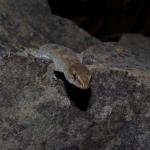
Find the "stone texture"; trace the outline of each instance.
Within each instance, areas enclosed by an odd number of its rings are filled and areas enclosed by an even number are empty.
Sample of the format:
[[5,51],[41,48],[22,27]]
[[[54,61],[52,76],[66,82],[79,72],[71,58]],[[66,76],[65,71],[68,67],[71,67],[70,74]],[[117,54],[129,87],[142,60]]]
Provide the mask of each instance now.
[[150,40],[149,38],[139,34],[124,34],[120,39],[118,43],[119,44],[126,47],[135,48],[140,49],[138,48],[145,49],[150,49]]
[[[71,85],[65,80],[63,76],[56,81],[52,82],[44,80],[42,77],[46,71],[48,63],[40,60],[35,60],[14,55],[1,59],[0,68],[0,116],[1,114],[0,131],[1,147],[4,149],[46,149],[80,149],[95,150],[104,149],[108,150],[117,149],[143,149],[150,148],[149,141],[150,134],[149,129],[149,123],[150,113],[149,109],[150,103],[149,83],[143,81],[150,81],[150,76],[144,76],[133,71],[141,69],[132,66],[132,70],[126,68],[120,64],[120,66],[116,65],[120,59],[116,51],[116,46],[98,45],[89,48],[84,54],[84,62],[92,63],[92,60],[97,63],[101,62],[103,68],[97,67],[93,74],[93,78],[90,89],[86,90],[81,90]],[[107,63],[107,50],[109,50],[109,57],[115,58],[114,63]],[[102,61],[98,55],[104,56]],[[148,70],[144,70],[148,75]],[[112,54],[116,52],[116,56]],[[105,51],[101,48],[105,48]]]
[[[5,31],[1,32],[0,41],[0,131],[0,149],[5,150],[58,150],[133,150],[150,149],[150,133],[149,129],[150,123],[150,69],[149,51],[142,48],[137,49],[131,48],[127,48],[119,44],[107,43],[103,43],[92,37],[68,20],[54,16],[50,12],[46,12],[47,18],[53,18],[52,26],[46,22],[41,23],[40,19],[35,18],[22,9],[29,7],[34,8],[42,20],[45,16],[45,7],[47,8],[46,2],[40,1],[26,2],[22,1],[15,3],[17,1],[1,1],[1,6],[7,17],[11,17],[10,8],[17,8],[17,15],[13,18],[6,20],[8,21],[17,19],[20,23],[19,27],[8,30],[7,23],[5,27],[2,21],[1,28],[5,28]],[[22,51],[26,48],[31,47],[37,47],[45,42],[53,42],[65,45],[74,49],[74,50],[81,51],[86,48],[83,53],[83,63],[95,65],[92,78],[91,88],[87,90],[81,90],[71,85],[67,82],[62,74],[57,74],[59,80],[55,81],[46,81],[43,77],[47,70],[48,61],[35,59],[31,57],[27,58],[14,55],[18,51]],[[30,33],[30,29],[37,23],[37,26],[33,29],[37,36],[31,38],[25,33],[24,38],[19,28],[23,28],[24,19],[28,28],[23,29],[26,33]],[[35,4],[42,6],[40,7],[32,7]],[[61,29],[57,31],[59,34],[56,35],[57,28]],[[9,26],[13,27],[14,23]],[[20,16],[25,13],[22,18]],[[23,3],[25,6],[21,7]]]
[[89,46],[98,43],[100,43],[100,41],[93,37],[92,37],[86,32],[81,29],[74,23],[68,20],[69,19],[62,18],[58,16],[52,15],[49,8],[46,0],[43,1],[39,0],[33,0],[35,1],[29,0],[30,1],[19,0],[19,2],[15,0],[0,0],[0,36],[1,42],[9,44],[12,48],[12,46],[19,49],[23,49],[23,47],[38,47],[42,44],[53,42],[51,43],[58,43],[74,49],[77,51],[82,51]]

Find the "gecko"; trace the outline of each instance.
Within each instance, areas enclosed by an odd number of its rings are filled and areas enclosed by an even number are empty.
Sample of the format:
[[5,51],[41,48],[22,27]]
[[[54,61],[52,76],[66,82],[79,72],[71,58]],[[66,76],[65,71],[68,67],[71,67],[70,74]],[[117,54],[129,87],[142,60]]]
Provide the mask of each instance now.
[[82,64],[81,57],[79,57],[79,55],[71,49],[61,45],[53,44],[44,44],[46,45],[42,45],[39,49],[27,49],[27,53],[35,57],[35,58],[51,60],[53,63],[49,65],[51,71],[55,71],[62,72],[69,83],[81,89],[87,89],[90,87],[91,77],[91,72],[86,65]]

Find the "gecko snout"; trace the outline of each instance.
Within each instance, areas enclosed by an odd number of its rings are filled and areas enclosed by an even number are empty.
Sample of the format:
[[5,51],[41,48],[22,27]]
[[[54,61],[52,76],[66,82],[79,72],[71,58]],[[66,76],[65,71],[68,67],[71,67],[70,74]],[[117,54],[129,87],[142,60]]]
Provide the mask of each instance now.
[[70,73],[71,73],[69,76],[68,81],[72,84],[81,89],[88,89],[90,87],[91,77],[91,73],[86,67],[85,69],[85,65],[84,67],[83,65],[81,69],[81,64],[79,68],[79,66],[75,68],[72,67],[72,69]]

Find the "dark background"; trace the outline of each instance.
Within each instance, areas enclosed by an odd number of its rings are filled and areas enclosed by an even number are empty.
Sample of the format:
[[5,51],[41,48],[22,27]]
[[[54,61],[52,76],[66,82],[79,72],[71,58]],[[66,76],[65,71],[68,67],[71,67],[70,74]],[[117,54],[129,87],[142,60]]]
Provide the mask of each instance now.
[[103,41],[118,41],[123,33],[135,33],[142,34],[146,36],[150,36],[150,0],[101,0],[97,1],[91,0],[49,0],[49,2],[52,12],[57,15],[68,18],[72,20],[78,24],[79,26],[98,38]]

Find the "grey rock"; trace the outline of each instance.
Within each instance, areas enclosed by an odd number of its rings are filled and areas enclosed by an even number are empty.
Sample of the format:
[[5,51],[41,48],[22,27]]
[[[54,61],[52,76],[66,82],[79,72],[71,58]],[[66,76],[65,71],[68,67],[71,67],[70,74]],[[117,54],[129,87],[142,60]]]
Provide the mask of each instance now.
[[6,1],[2,0],[0,7],[1,12],[0,13],[0,39],[4,42],[16,48],[23,49],[23,47],[36,47],[36,48],[42,45],[42,44],[51,43],[57,43],[74,49],[79,52],[80,52],[87,48],[88,46],[96,44],[101,43],[100,41],[93,37],[83,30],[79,28],[76,24],[69,20],[52,14],[49,8],[47,1],[36,0],[32,1],[32,0],[27,1],[21,0],[19,2],[15,0],[8,0]]
[[[0,128],[1,146],[4,149],[56,149],[85,149],[89,150],[102,149],[108,150],[117,149],[145,149],[150,147],[149,142],[150,142],[149,138],[150,134],[149,129],[149,122],[150,112],[149,108],[150,104],[149,82],[144,81],[150,81],[150,76],[141,75],[139,69],[140,68],[132,67],[132,70],[127,69],[123,66],[118,67],[118,65],[115,66],[120,60],[119,56],[115,57],[114,64],[101,59],[97,55],[106,56],[105,52],[101,48],[109,49],[108,45],[97,45],[85,51],[84,56],[84,63],[88,62],[92,63],[91,55],[93,56],[93,60],[97,63],[101,62],[105,67],[103,69],[99,68],[96,68],[93,73],[93,78],[90,89],[86,90],[81,90],[71,85],[62,76],[56,81],[52,82],[44,80],[42,77],[46,71],[48,63],[41,60],[31,60],[31,58],[26,58],[14,55],[2,59],[0,66],[0,113],[1,119]],[[108,57],[113,56],[113,50],[116,51],[116,46],[112,46]],[[149,75],[149,70],[144,71]],[[98,54],[98,49],[101,49]]]
[[138,34],[131,34],[127,33],[129,34],[124,34],[120,39],[118,43],[119,44],[126,47],[135,48],[150,49],[150,39],[148,37]]
[[[128,48],[111,43],[102,43],[83,31],[81,33],[79,28],[68,20],[54,16],[50,13],[45,15],[47,6],[45,2],[36,0],[31,2],[31,6],[25,1],[11,1],[7,0],[1,2],[0,8],[3,8],[0,14],[3,14],[2,18],[12,15],[10,12],[15,8],[16,16],[7,20],[6,26],[4,26],[5,22],[2,21],[3,32],[0,35],[0,109],[0,149],[5,150],[83,150],[142,150],[150,149],[150,134],[149,130],[150,122],[150,72],[149,65],[150,61],[147,59],[149,52],[140,47],[138,51],[133,48]],[[58,81],[47,81],[42,77],[46,73],[49,62],[29,57],[27,58],[21,56],[17,56],[15,53],[31,47],[37,47],[45,42],[53,42],[70,47],[77,51],[83,51],[83,63],[88,64],[95,65],[93,72],[91,85],[90,89],[85,90],[81,90],[69,84],[61,74],[57,74]],[[49,18],[53,18],[52,27],[47,24],[48,20],[43,23],[44,17]],[[28,8],[36,10],[31,16],[23,9]],[[17,19],[19,23],[17,28],[10,28]],[[29,32],[34,30],[36,36],[29,38]],[[7,25],[13,20],[16,20],[8,27]],[[35,4],[42,7],[31,7]],[[20,32],[20,28],[24,28],[24,32]],[[57,35],[55,30],[60,29]],[[64,21],[62,25],[58,20]],[[139,55],[139,52],[143,52],[143,55]],[[25,20],[25,26],[23,25]]]

